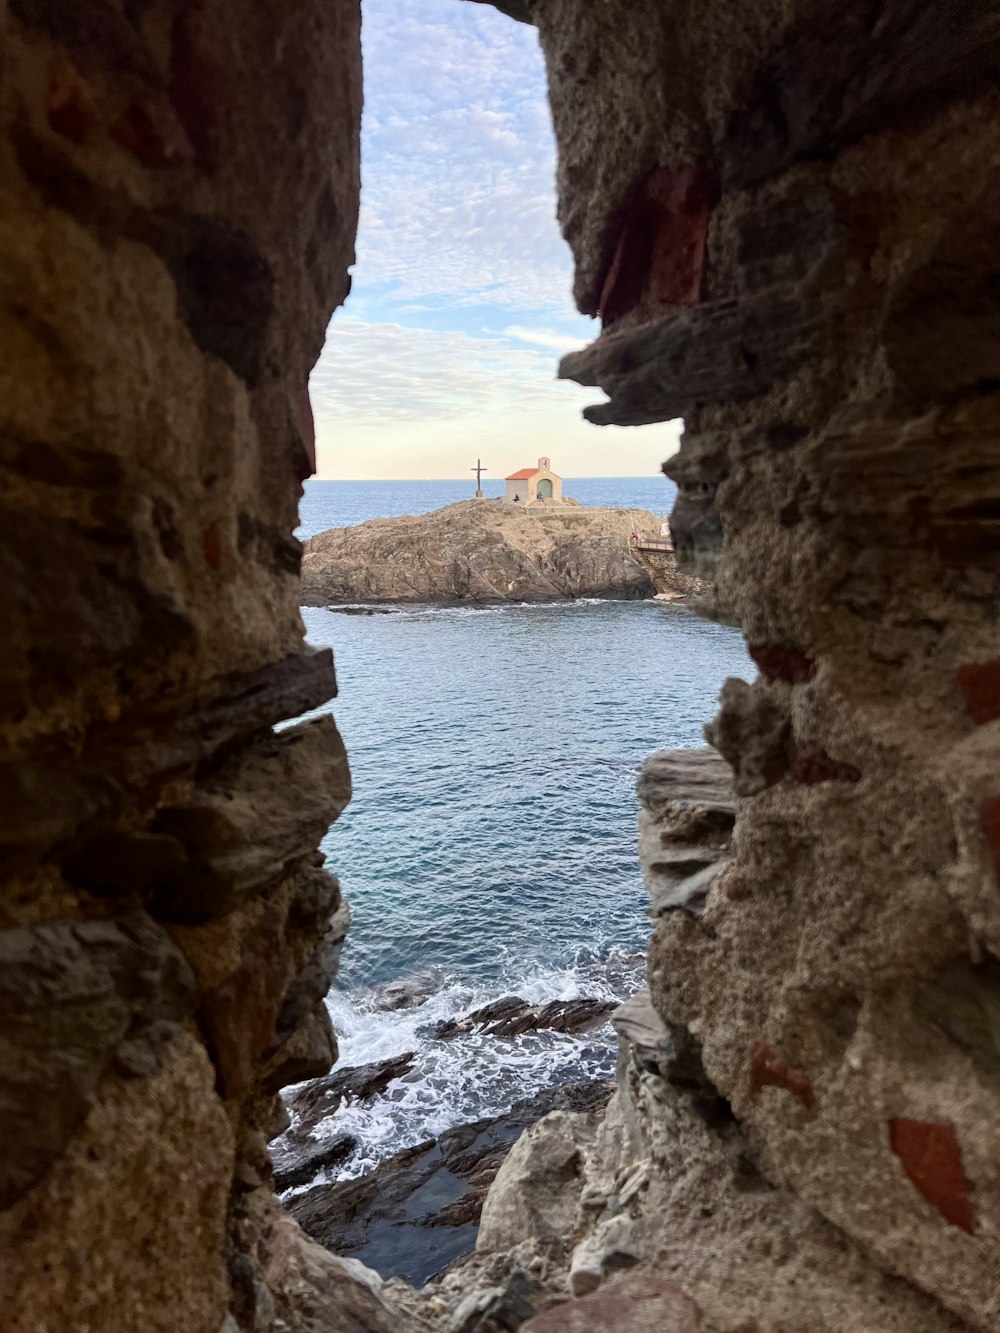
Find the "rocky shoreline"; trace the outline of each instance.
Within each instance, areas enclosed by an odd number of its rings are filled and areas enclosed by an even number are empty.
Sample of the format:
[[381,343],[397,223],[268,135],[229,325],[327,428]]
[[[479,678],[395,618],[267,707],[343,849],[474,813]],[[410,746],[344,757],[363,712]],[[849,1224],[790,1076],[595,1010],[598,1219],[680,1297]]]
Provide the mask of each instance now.
[[[337,1180],[337,1171],[357,1146],[351,1135],[337,1131],[337,1112],[345,1103],[374,1101],[391,1095],[391,1085],[411,1072],[417,1057],[412,1051],[370,1064],[341,1069],[292,1091],[285,1098],[290,1124],[270,1148],[275,1187],[286,1196],[286,1209],[311,1237],[339,1256],[359,1260],[387,1277],[397,1276],[420,1286],[475,1246],[481,1209],[490,1185],[510,1149],[524,1131],[553,1110],[593,1113],[604,1108],[614,1087],[603,1078],[564,1084],[516,1100],[505,1112],[453,1127],[433,1139],[405,1148],[364,1175]],[[616,1005],[603,999],[580,998],[533,1005],[516,996],[505,996],[456,1020],[438,1024],[432,1038],[443,1043],[472,1032],[511,1041],[533,1032],[579,1034],[603,1027]],[[397,1007],[408,1007],[401,991]]]
[[383,603],[417,603],[469,605],[590,598],[637,600],[664,593],[682,599],[695,592],[690,579],[660,564],[654,573],[631,550],[630,537],[659,539],[662,518],[644,509],[594,509],[570,502],[547,510],[526,510],[501,500],[472,500],[449,505],[427,514],[374,520],[317,534],[305,543],[302,565],[302,604],[343,606],[362,614]]

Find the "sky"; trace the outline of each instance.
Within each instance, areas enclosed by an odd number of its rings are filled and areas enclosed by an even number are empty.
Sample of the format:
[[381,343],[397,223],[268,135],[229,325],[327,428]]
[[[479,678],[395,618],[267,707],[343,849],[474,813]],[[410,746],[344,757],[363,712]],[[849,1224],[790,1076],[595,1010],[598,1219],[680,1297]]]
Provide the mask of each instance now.
[[678,423],[630,429],[591,426],[580,418],[582,406],[603,400],[600,390],[555,381],[558,358],[595,338],[599,326],[576,312],[571,296],[572,262],[555,220],[554,151],[543,64],[535,31],[484,5],[455,0],[363,0],[365,104],[362,132],[362,207],[352,291],[345,307],[336,313],[310,384],[317,429],[317,477],[339,479],[467,477],[478,456],[496,479],[549,455],[557,472],[567,477],[653,475],[677,443]]

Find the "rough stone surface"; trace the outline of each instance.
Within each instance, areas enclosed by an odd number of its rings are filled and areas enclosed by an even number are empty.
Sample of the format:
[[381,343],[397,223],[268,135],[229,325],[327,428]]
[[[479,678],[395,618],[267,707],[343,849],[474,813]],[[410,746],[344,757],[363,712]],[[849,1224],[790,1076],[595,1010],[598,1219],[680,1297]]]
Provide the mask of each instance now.
[[[577,303],[592,314],[608,281],[616,298],[624,288],[618,243],[653,173],[711,161],[718,173],[696,303],[634,301],[589,347],[563,361],[564,376],[601,387],[608,399],[585,414],[599,425],[685,420],[681,451],[664,466],[680,488],[671,524],[680,567],[715,584],[718,609],[741,626],[760,673],[755,680],[726,682],[707,737],[731,765],[736,808],[725,865],[679,828],[666,848],[645,808],[642,856],[661,903],[649,959],[650,996],[672,1039],[686,1032],[729,1117],[704,1127],[734,1171],[717,1198],[686,1196],[681,1182],[699,1172],[676,1148],[693,1098],[670,1071],[647,1113],[610,1116],[604,1137],[636,1149],[639,1126],[657,1141],[642,1210],[659,1236],[643,1263],[680,1284],[718,1326],[991,1328],[999,1319],[995,1045],[987,1033],[1000,933],[996,888],[1000,833],[994,772],[997,539],[995,332],[989,240],[999,201],[991,168],[996,17],[975,3],[935,12],[898,0],[880,6],[877,18],[832,3],[663,5],[540,0],[533,10],[547,62],[559,155],[559,213],[576,262]],[[769,1230],[791,1266],[780,1276],[763,1254],[760,1229]],[[628,291],[646,292],[654,279],[651,246]],[[679,888],[690,874],[711,882],[700,903]],[[738,1232],[758,1267],[749,1271],[728,1247]],[[811,1274],[796,1292],[788,1283],[792,1270]]]
[[319,534],[307,541],[303,563],[303,595],[308,604],[396,601],[484,602],[563,599],[588,596],[639,598],[653,595],[654,584],[628,548],[631,533],[658,537],[661,520],[647,511],[589,509],[572,503],[548,512],[525,511],[504,501],[463,501],[425,515],[376,520]]
[[234,1166],[234,1142],[227,1116],[213,1089],[214,1074],[204,1051],[189,1035],[175,1035],[163,1052],[161,1070],[150,1079],[125,1079],[111,1075],[102,1083],[88,1116],[68,1148],[34,1190],[0,1216],[0,1307],[9,1333],[62,1333],[69,1328],[108,1329],[140,1328],[172,1333],[179,1327],[215,1330],[225,1317],[230,1293],[219,1258],[225,1237],[227,1204]]
[[[643,857],[657,887],[647,1014],[626,1020],[616,1093],[605,1116],[543,1120],[509,1156],[484,1211],[485,1246],[423,1302],[318,1252],[276,1211],[266,1151],[281,1083],[321,1069],[334,1048],[320,993],[336,962],[338,896],[315,857],[321,835],[348,795],[342,748],[330,721],[275,735],[272,729],[334,696],[332,661],[304,649],[295,505],[317,445],[306,386],[354,254],[361,94],[358,4],[11,0],[0,18],[0,532],[0,957],[12,960],[0,1106],[18,1146],[0,1195],[0,1324],[21,1333],[132,1328],[239,1333],[401,1330],[451,1318],[457,1283],[494,1292],[470,1319],[519,1320],[518,1273],[540,1318],[574,1318],[570,1274],[601,1303],[616,1265],[636,1261],[624,1280],[675,1283],[702,1309],[703,1333],[810,1328],[828,1333],[990,1333],[1000,1324],[997,999],[1000,839],[995,746],[1000,467],[997,462],[996,147],[998,23],[989,3],[704,0],[501,0],[500,9],[538,26],[558,147],[558,213],[573,254],[579,308],[612,315],[608,328],[562,372],[607,394],[588,419],[621,426],[684,419],[672,529],[681,572],[714,582],[713,615],[740,624],[760,670],[754,682],[727,681],[708,737],[732,769],[732,795],[693,803],[661,775],[644,800]],[[529,545],[493,540],[488,503],[476,515],[476,555],[438,595],[445,541],[420,562],[373,533],[377,583],[354,584],[329,550],[317,599],[649,595],[649,578],[626,550],[638,520],[621,515],[586,548],[533,514]]]
[[525,1333],[590,1333],[597,1329],[614,1329],[618,1333],[697,1333],[703,1328],[700,1308],[676,1284],[659,1281],[647,1274],[619,1280],[592,1295],[559,1305],[524,1324]]
[[[359,6],[346,0],[325,10],[261,4],[12,0],[0,17],[0,398],[0,798],[1,1128],[8,1146],[0,1176],[0,1326],[12,1332],[278,1333],[259,1246],[271,1191],[264,1142],[274,1123],[274,1085],[326,1069],[335,1049],[322,999],[346,925],[335,883],[318,868],[317,846],[351,792],[342,747],[331,717],[274,733],[274,727],[325,705],[337,692],[330,651],[306,648],[298,607],[297,499],[310,467],[305,388],[333,310],[346,296],[358,207],[360,91]],[[323,1276],[326,1324],[348,1328],[349,1286]],[[381,1311],[351,1328],[401,1327]]]

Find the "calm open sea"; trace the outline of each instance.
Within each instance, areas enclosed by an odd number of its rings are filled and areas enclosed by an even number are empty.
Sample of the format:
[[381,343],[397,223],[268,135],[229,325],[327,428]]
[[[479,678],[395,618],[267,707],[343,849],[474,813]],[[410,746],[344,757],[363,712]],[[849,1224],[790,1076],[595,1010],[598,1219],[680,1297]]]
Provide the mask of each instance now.
[[[375,1106],[341,1109],[327,1131],[357,1133],[365,1143],[346,1170],[355,1175],[397,1149],[500,1109],[542,1087],[612,1072],[610,1032],[578,1038],[543,1033],[506,1043],[476,1035],[441,1044],[429,1036],[434,1023],[511,992],[535,1000],[582,995],[621,996],[640,985],[649,924],[636,851],[635,777],[644,758],[656,748],[697,745],[725,676],[753,674],[739,634],[665,603],[591,602],[488,608],[406,608],[368,617],[304,608],[309,640],[335,649],[340,695],[332,706],[349,750],[355,798],[323,846],[348,895],[354,918],[330,1004],[345,1064],[353,1065],[416,1049],[418,1067]],[[312,482],[301,505],[303,534],[383,515],[425,511],[471,494],[464,482]],[[656,478],[567,482],[566,492],[587,503],[635,505],[667,514],[674,488]],[[379,1009],[381,985],[423,973],[429,996],[409,1011]]]

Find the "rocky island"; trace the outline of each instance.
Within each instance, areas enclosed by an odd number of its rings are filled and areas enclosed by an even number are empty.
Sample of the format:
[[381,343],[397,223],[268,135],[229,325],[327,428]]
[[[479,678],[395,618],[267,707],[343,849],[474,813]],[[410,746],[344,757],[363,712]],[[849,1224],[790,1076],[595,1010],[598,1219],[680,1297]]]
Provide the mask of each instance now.
[[317,534],[306,542],[302,567],[302,603],[309,605],[385,602],[457,602],[540,601],[594,597],[636,600],[664,593],[680,597],[699,590],[696,580],[676,573],[672,557],[652,573],[631,548],[631,535],[658,540],[663,519],[644,509],[591,508],[569,501],[550,509],[526,509],[502,500],[476,500],[457,502],[423,515],[378,519]]

